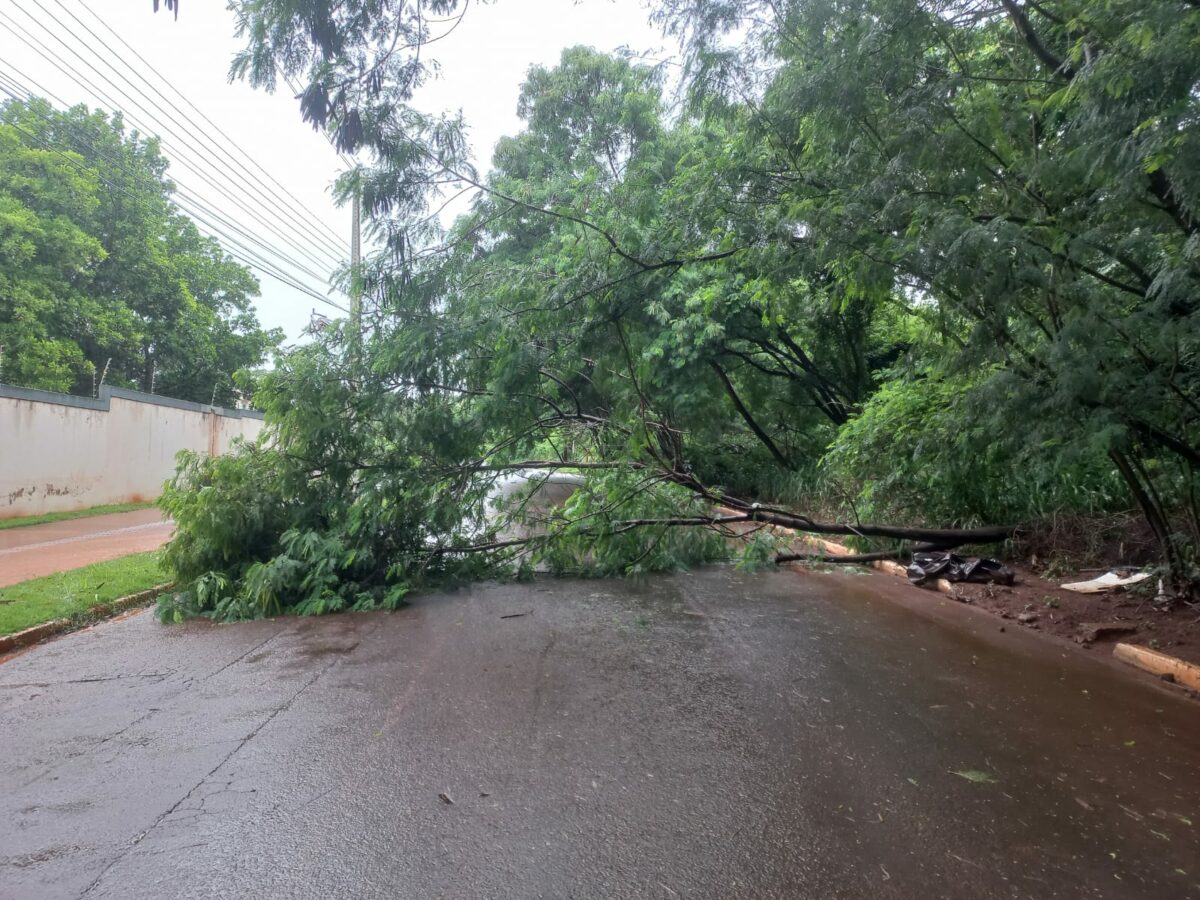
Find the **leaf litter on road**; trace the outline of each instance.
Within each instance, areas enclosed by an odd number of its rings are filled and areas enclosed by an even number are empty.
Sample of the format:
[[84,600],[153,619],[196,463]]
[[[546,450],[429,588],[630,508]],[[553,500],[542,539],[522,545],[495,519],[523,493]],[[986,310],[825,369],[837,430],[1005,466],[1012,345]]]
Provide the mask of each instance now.
[[996,780],[994,776],[987,772],[976,770],[967,770],[957,771],[951,770],[951,773],[974,783],[986,784],[987,783],[995,783]]

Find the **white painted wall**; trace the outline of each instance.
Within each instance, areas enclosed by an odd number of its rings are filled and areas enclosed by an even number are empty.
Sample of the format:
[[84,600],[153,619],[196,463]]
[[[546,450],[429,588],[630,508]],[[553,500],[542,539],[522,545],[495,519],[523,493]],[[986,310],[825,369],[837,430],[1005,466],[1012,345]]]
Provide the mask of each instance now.
[[226,452],[235,437],[255,438],[263,426],[261,413],[229,410],[107,387],[103,388],[99,400],[0,386],[0,518],[82,509],[99,505],[154,500],[161,494],[162,485],[175,471],[175,456],[182,448],[216,454]]

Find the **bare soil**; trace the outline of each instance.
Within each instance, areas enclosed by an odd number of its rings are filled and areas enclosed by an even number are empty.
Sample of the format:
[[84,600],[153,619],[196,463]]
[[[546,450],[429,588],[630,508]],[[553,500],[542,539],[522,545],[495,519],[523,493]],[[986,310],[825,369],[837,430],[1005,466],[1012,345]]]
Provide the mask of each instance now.
[[[1040,577],[1028,568],[1010,563],[1018,575],[1012,587],[994,585],[954,584],[956,598],[1009,620],[1017,627],[1039,630],[1074,642],[1084,649],[1102,649],[1108,653],[1116,641],[1147,646],[1193,663],[1200,663],[1200,608],[1179,604],[1168,610],[1161,609],[1152,601],[1156,590],[1152,578],[1132,588],[1096,594],[1082,594],[1061,589],[1060,584],[1087,580],[1103,573],[1092,571],[1070,574],[1054,581]],[[1134,632],[1101,634],[1091,639],[1092,625],[1123,625],[1136,627]]]
[[[1086,651],[1110,653],[1115,642],[1141,645],[1200,665],[1200,604],[1178,603],[1166,610],[1153,602],[1158,583],[1152,578],[1130,587],[1092,595],[1061,589],[1062,584],[1086,581],[1103,574],[1108,568],[1135,567],[1154,564],[1154,542],[1139,518],[1132,514],[1122,517],[1061,517],[1053,527],[1022,535],[1011,551],[1022,560],[1002,559],[1017,575],[1013,586],[955,583],[954,598],[998,616],[1002,627],[1034,630],[1069,642]],[[854,552],[841,545],[793,534],[792,547],[796,552],[837,553]],[[937,591],[933,584],[924,587],[912,586],[912,591]],[[1128,626],[1134,630],[1104,630],[1104,626]],[[956,552],[971,556],[972,551],[964,549]]]

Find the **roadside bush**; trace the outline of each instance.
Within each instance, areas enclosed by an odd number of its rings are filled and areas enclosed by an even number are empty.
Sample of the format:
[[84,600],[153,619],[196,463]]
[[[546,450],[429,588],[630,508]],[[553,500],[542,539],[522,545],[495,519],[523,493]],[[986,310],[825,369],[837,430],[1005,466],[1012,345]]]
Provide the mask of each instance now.
[[332,504],[328,482],[307,472],[283,452],[258,444],[244,444],[225,456],[213,458],[185,451],[180,455],[177,473],[167,486],[159,505],[176,521],[176,534],[163,553],[164,566],[174,574],[179,590],[160,601],[159,612],[164,621],[175,621],[200,614],[222,620],[257,618],[286,612],[321,613],[346,609],[395,608],[408,592],[408,585],[379,560],[387,542],[378,530],[350,512],[354,508]]
[[1122,509],[1127,505],[1126,494],[1103,452],[1086,446],[1086,430],[1080,429],[1080,444],[1068,448],[1038,432],[1035,418],[1015,422],[1003,414],[990,395],[1003,386],[955,377],[898,378],[885,382],[859,414],[842,427],[822,462],[829,481],[841,486],[861,519],[945,526],[969,527],[984,522],[1029,522],[1063,511],[1088,512]]

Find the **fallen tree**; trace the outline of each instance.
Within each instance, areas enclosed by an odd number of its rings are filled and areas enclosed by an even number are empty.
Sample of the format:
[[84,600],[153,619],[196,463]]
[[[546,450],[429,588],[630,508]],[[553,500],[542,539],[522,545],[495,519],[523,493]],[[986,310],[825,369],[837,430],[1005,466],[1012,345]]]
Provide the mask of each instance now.
[[[541,417],[512,432],[499,430],[490,417],[490,394],[462,387],[397,392],[379,378],[346,377],[367,364],[378,367],[382,348],[373,341],[350,355],[343,334],[335,327],[291,355],[265,380],[261,396],[272,428],[263,440],[224,457],[187,456],[162,501],[179,529],[165,556],[182,589],[160,605],[168,619],[197,614],[243,619],[291,610],[306,613],[395,607],[413,590],[470,579],[519,577],[537,565],[561,574],[628,575],[732,558],[749,567],[788,561],[796,533],[917,542],[942,549],[1005,540],[1013,528],[945,529],[821,521],[794,510],[746,499],[703,482],[685,466],[672,466],[662,450],[663,424],[650,405],[643,421],[612,422],[602,415]],[[540,506],[534,501],[542,481],[560,472],[581,472],[583,482],[561,506]],[[529,484],[506,504],[496,504],[496,481],[515,472],[526,476]],[[530,455],[523,450],[555,446],[564,452],[556,458]],[[686,434],[673,430],[671,440],[686,448]]]
[[[465,4],[314,4],[303,17],[285,2],[235,3],[246,46],[233,71],[268,89],[280,73],[300,82],[300,113],[363,161],[339,181],[340,196],[360,198],[380,250],[345,281],[364,300],[361,318],[323,326],[261,383],[274,441],[222,460],[187,459],[165,502],[180,526],[167,557],[185,588],[178,609],[227,616],[396,605],[413,588],[469,578],[521,576],[536,562],[552,570],[631,574],[729,557],[733,537],[744,565],[768,564],[787,552],[775,530],[944,549],[1007,539],[1013,528],[968,524],[1023,521],[1062,509],[1143,509],[1178,592],[1188,590],[1200,541],[1200,495],[1195,468],[1200,419],[1195,267],[1196,122],[1186,114],[1196,74],[1197,13],[1117,0],[1085,22],[1045,12],[1058,4],[1005,4],[1025,17],[972,8],[948,20],[939,4],[916,3],[904,16],[889,2],[772,4],[663,0],[659,15],[688,41],[693,105],[673,110],[660,70],[583,48],[568,48],[555,68],[532,68],[518,100],[523,130],[499,142],[487,175],[472,170],[461,120],[426,116],[406,104],[429,70],[421,50]],[[583,472],[584,484],[561,508],[531,516],[527,501],[497,513],[489,494],[504,472]],[[740,6],[755,10],[745,54],[716,54],[730,69],[706,70]],[[458,194],[471,193],[470,208],[446,229],[438,214]],[[747,103],[731,85],[762,84],[761,103]],[[532,524],[538,533],[512,537],[506,527]]]

